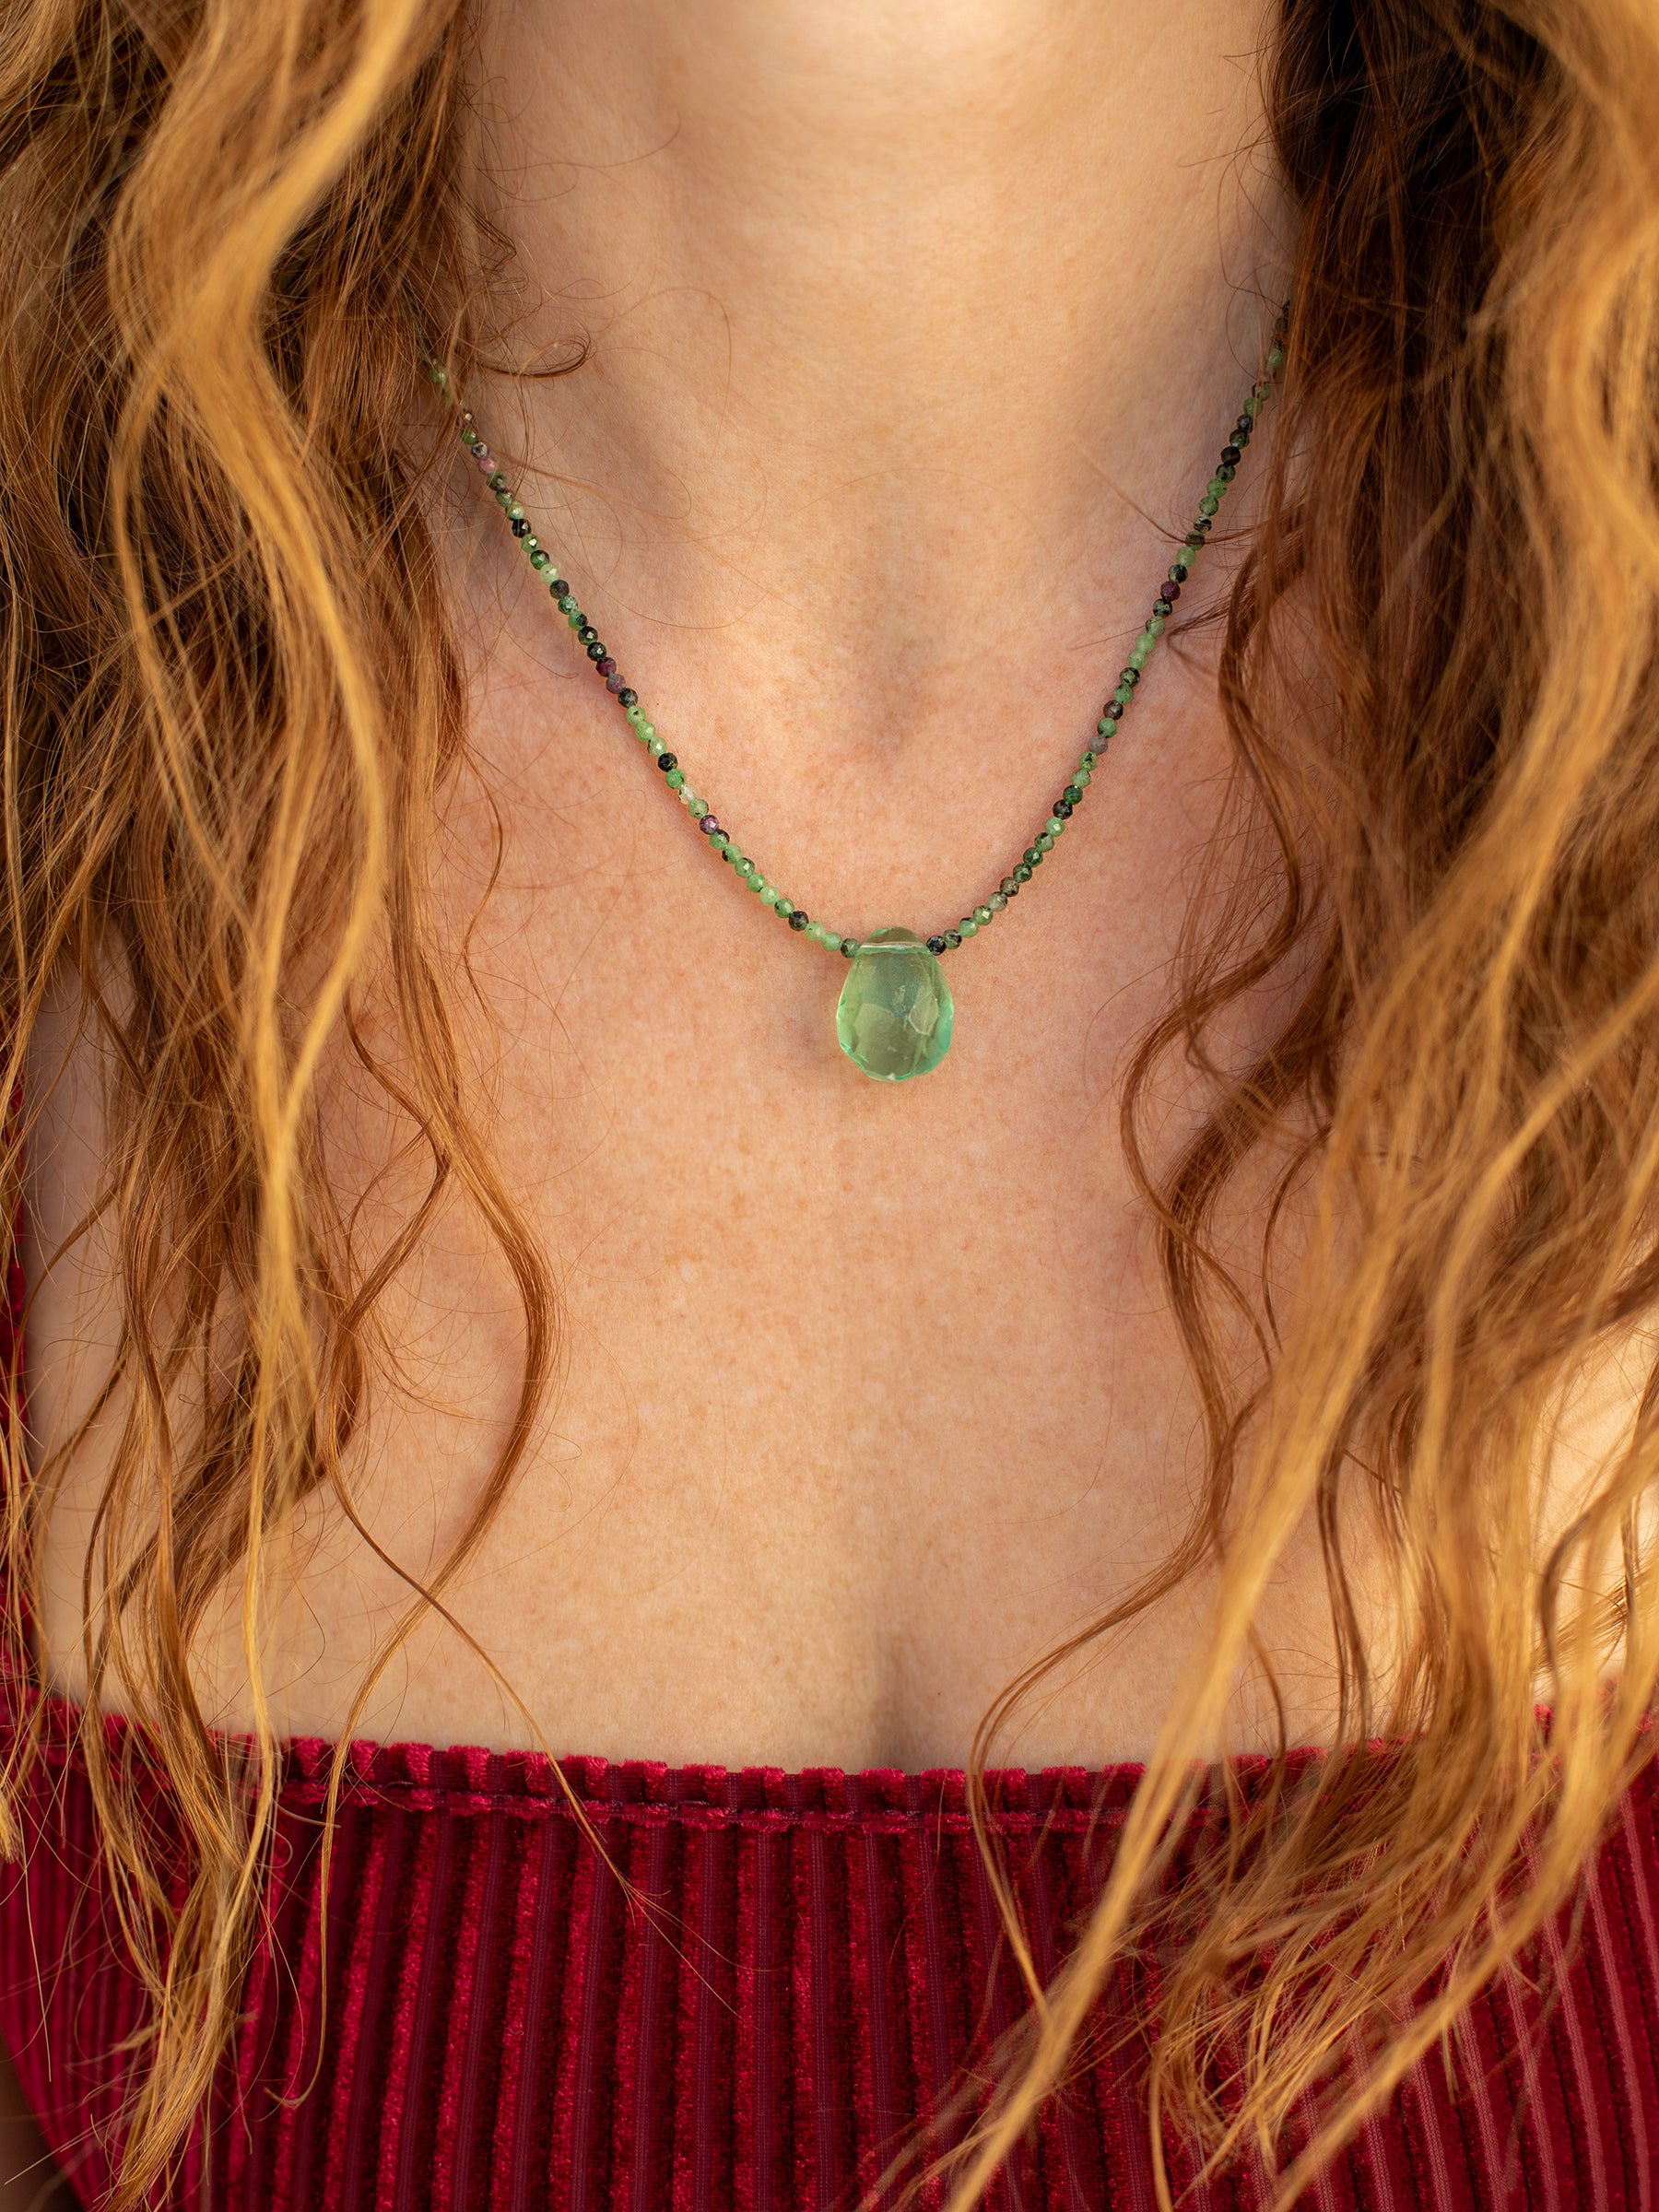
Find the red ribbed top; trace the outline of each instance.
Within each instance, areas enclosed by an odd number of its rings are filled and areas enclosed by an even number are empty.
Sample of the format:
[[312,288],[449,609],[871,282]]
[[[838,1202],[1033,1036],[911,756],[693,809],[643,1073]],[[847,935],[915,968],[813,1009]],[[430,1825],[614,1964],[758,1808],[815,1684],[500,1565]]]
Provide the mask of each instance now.
[[[979,2061],[1024,2001],[966,1816],[961,1773],[806,1773],[570,1759],[564,1769],[634,1902],[584,1838],[548,1762],[535,1756],[406,1746],[354,1747],[324,1908],[320,1842],[328,1747],[292,1745],[280,1792],[267,1924],[204,2139],[194,2147],[168,2206],[243,2212],[816,2212],[892,2206],[886,2160]],[[1303,2201],[1324,2212],[1608,2212],[1659,2204],[1659,1794],[1651,1766],[1630,1793],[1590,1876],[1575,1933],[1564,1918],[1534,1965],[1483,1994],[1459,2030],[1452,2067],[1428,2060]],[[25,1850],[0,1872],[0,2030],[55,2154],[89,2206],[107,2191],[118,2151],[126,2050],[145,2014],[100,1871],[93,1807],[68,1706],[45,1701],[44,1745],[22,1805]],[[989,2196],[997,2212],[1152,2212],[1140,2036],[1103,2033],[1092,2046],[1109,2052],[1045,2116]],[[1098,1888],[1139,1770],[996,1777],[997,1822],[1040,1972],[1049,1977]],[[1204,2181],[1174,2135],[1166,2145],[1177,2194],[1197,2212],[1251,2212],[1267,2194],[1259,2166]],[[1156,1970],[1144,1962],[1121,1966],[1102,2000],[1102,2028],[1157,2018]],[[113,1747],[128,1749],[164,1851],[171,1820],[165,1780],[111,1722]]]
[[[888,2155],[1022,2003],[966,1816],[960,1774],[742,1771],[575,1759],[566,1770],[610,1856],[644,1901],[632,1907],[581,1833],[547,1760],[467,1749],[361,1747],[341,1808],[326,1910],[329,2002],[322,2022],[321,1814],[329,1755],[319,1743],[293,1746],[281,1794],[269,1935],[250,1978],[243,2026],[215,2097],[212,2172],[194,2155],[170,2204],[243,2208],[489,2207],[492,2212],[823,2212],[869,2202]],[[1594,1874],[1578,1943],[1548,1946],[1549,2006],[1515,1982],[1483,1996],[1460,2036],[1456,2083],[1426,2063],[1307,2201],[1327,2212],[1416,2212],[1421,2207],[1645,2208],[1659,2195],[1659,1945],[1654,1907],[1659,1804],[1646,1777],[1630,1794]],[[143,2010],[100,1881],[92,1807],[64,1706],[53,1705],[27,1811],[29,1850],[0,1877],[0,2026],[51,2143],[89,2205],[108,2184],[127,2040]],[[1084,2077],[1043,2123],[989,2201],[1004,2212],[1149,2212],[1154,2201],[1134,2044]],[[1001,1830],[1043,1973],[1094,1894],[1135,1772],[1001,1777]],[[1241,2212],[1263,2200],[1264,2175],[1246,2166],[1182,2201]],[[1122,1970],[1107,2009],[1156,2005],[1149,1969]],[[1190,2186],[1194,2162],[1171,2136],[1172,2178]],[[165,1785],[153,1774],[145,1786],[165,1832]]]

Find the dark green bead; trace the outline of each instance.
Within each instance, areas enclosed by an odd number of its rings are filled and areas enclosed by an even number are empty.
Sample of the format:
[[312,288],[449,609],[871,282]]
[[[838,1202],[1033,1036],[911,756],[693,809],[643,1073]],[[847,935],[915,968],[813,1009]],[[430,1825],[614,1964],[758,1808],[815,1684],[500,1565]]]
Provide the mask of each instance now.
[[1034,869],[1036,865],[1040,865],[1044,854],[1039,843],[1034,843],[1027,848],[1024,854],[1024,865]]
[[944,933],[947,945],[949,949],[959,949],[963,940],[959,931],[951,930]]
[[1022,886],[1031,880],[1033,873],[1033,865],[1023,860],[1013,871],[1014,879]]
[[550,557],[544,550],[536,549],[530,554],[530,565],[540,573],[551,566]]
[[1080,801],[1083,795],[1083,787],[1072,782],[1065,787],[1063,795],[1066,802],[1075,807]]
[[499,492],[506,487],[506,479],[501,472],[498,471],[491,474],[488,480],[488,488],[493,492]]
[[843,937],[841,947],[841,955],[850,961],[859,950],[859,942],[852,937]]
[[1002,878],[999,888],[1004,898],[1011,898],[1017,895],[1020,887],[1018,879],[1012,874]]
[[558,599],[559,610],[567,615],[579,611],[577,598],[572,594],[565,591]]

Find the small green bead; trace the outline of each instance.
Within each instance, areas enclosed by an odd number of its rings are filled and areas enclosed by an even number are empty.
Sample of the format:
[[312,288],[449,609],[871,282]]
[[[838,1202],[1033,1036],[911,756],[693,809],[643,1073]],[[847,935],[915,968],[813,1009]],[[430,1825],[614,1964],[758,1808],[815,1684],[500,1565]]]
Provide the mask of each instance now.
[[760,896],[763,905],[770,909],[778,906],[780,896],[775,888],[768,883],[760,887]]
[[656,735],[654,725],[647,719],[642,719],[639,725],[639,734],[641,740],[649,746]]
[[1017,880],[1023,885],[1029,883],[1032,878],[1034,868],[1033,864],[1022,861],[1014,867],[1013,874]]
[[1036,841],[1041,852],[1045,854],[1052,850],[1054,842],[1054,838],[1049,830],[1045,830],[1039,837]]
[[965,939],[971,937],[977,934],[979,924],[972,916],[963,917],[957,926],[958,933]]
[[648,748],[653,759],[658,758],[666,749],[664,744],[653,735],[648,741]]
[[1199,503],[1200,513],[1206,516],[1214,516],[1218,511],[1219,501],[1215,497],[1206,495]]
[[780,894],[774,901],[776,909],[781,917],[787,919],[795,910],[794,903],[785,897]]
[[758,894],[763,895],[769,887],[762,872],[752,865],[747,877],[750,888]]
[[979,905],[973,911],[973,919],[981,928],[988,926],[992,919],[992,911],[988,905]]
[[801,934],[821,944],[824,938],[824,932],[822,926],[817,923],[809,920],[804,930]]
[[560,611],[568,615],[575,614],[578,610],[578,603],[575,595],[567,592],[561,594],[557,602]]
[[1075,807],[1079,802],[1083,794],[1083,786],[1075,781],[1066,786],[1063,795],[1066,802]]
[[1131,700],[1133,694],[1131,687],[1120,684],[1114,690],[1112,697],[1115,703],[1120,707],[1125,707]]
[[1150,647],[1138,642],[1132,650],[1129,658],[1129,665],[1138,670],[1144,668],[1149,656]]
[[1045,823],[1043,834],[1051,840],[1057,839],[1063,832],[1065,825],[1063,818],[1054,815]]
[[503,488],[495,494],[497,502],[505,512],[512,502],[513,496],[510,488]]
[[1147,627],[1155,638],[1160,637],[1165,633],[1167,627],[1167,618],[1160,616],[1153,616]]
[[1091,771],[1086,766],[1079,766],[1073,773],[1072,785],[1079,789],[1086,789],[1091,782]]
[[636,728],[643,718],[642,710],[636,704],[625,709],[625,719]]
[[1025,850],[1024,860],[1026,864],[1033,868],[1041,864],[1045,850],[1040,838]]
[[539,572],[547,569],[551,564],[550,556],[541,549],[532,547],[529,554],[530,563],[533,569]]
[[578,607],[569,611],[566,618],[568,625],[572,631],[578,630],[584,625],[586,618],[582,611]]
[[820,933],[820,940],[826,948],[833,952],[842,949],[843,939],[838,933],[826,929]]
[[1270,373],[1276,373],[1283,367],[1286,357],[1283,348],[1276,345],[1270,352],[1267,359],[1267,368]]
[[991,915],[1005,912],[1009,902],[1006,895],[999,891],[987,898],[986,906]]
[[683,788],[685,781],[683,771],[677,767],[666,773],[665,781],[669,788],[677,791]]
[[726,853],[729,842],[722,833],[716,833],[708,840],[710,850],[724,858]]
[[506,511],[510,521],[518,521],[525,519],[525,511],[522,504],[515,500],[509,506]]
[[1112,716],[1103,716],[1097,724],[1099,734],[1103,737],[1109,739],[1116,734],[1119,725],[1116,718]]
[[1086,750],[1079,758],[1079,771],[1090,772],[1099,765],[1100,756],[1095,750]]

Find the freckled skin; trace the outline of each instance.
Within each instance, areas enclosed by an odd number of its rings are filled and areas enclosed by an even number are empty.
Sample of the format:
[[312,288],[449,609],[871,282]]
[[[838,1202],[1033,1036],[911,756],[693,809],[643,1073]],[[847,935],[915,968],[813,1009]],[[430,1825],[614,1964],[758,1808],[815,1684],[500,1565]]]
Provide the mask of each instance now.
[[[437,925],[485,995],[473,1042],[490,1078],[497,1151],[548,1253],[562,1307],[559,1377],[522,1475],[453,1605],[524,1700],[516,1708],[447,1630],[418,1634],[359,1724],[365,1732],[626,1755],[782,1764],[959,1765],[984,1709],[1018,1667],[1121,1594],[1181,1534],[1203,1459],[1196,1407],[1116,1135],[1124,1060],[1157,1008],[1229,766],[1206,631],[1159,653],[1077,819],[1008,912],[943,963],[956,1006],[950,1052],[923,1081],[869,1082],[836,1047],[843,960],[791,933],[708,853],[459,455],[431,512],[470,664],[476,774],[456,781],[432,865]],[[618,2],[602,31],[565,0],[487,10],[476,67],[493,146],[496,219],[515,245],[524,359],[584,336],[590,355],[572,376],[467,394],[524,506],[699,794],[794,901],[854,931],[971,912],[1018,854],[1077,759],[1250,379],[1284,254],[1281,201],[1256,155],[1255,12],[1231,0],[1175,0],[1156,29],[1077,0]],[[511,1412],[519,1329],[512,1287],[477,1223],[451,1206],[384,1305],[401,1381],[376,1393],[350,1476],[375,1535],[418,1572],[443,1552],[488,1471]],[[405,1594],[336,1518],[305,1526],[269,1661],[282,1724],[330,1736]],[[1194,1584],[1034,1701],[1007,1753],[1038,1764],[1145,1751],[1205,1598]],[[108,1253],[93,1237],[41,1288],[30,1336],[36,1422],[59,1434],[88,1398],[112,1335]],[[32,1257],[50,1250],[97,1177],[97,1071],[83,1059],[59,1094],[34,1167]],[[1295,1732],[1318,1731],[1328,1636],[1315,1546],[1296,1547],[1265,1617]],[[49,1544],[47,1632],[60,1680],[76,1681],[78,1573],[108,1425],[74,1470]],[[338,1053],[323,1071],[321,1111],[342,1185],[365,1189],[401,1134]],[[227,1719],[246,1710],[229,1611],[203,1653],[205,1695]],[[365,1233],[387,1235],[415,1185],[393,1173],[366,1207]],[[1180,611],[1216,605],[1234,557],[1218,549]],[[1194,1110],[1176,1074],[1170,1127]],[[1248,521],[1248,467],[1229,503]]]

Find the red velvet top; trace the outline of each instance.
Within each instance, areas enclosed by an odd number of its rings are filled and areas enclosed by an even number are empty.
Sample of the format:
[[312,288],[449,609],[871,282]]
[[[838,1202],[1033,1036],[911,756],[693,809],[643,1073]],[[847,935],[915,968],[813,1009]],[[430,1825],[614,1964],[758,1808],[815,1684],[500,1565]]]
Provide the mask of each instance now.
[[[728,1771],[574,1759],[565,1768],[635,1903],[584,1840],[544,1759],[410,1746],[354,1747],[324,1908],[319,1844],[328,1748],[294,1744],[282,1784],[267,1926],[206,2130],[165,2203],[182,2207],[597,2212],[818,2212],[896,2204],[885,2162],[1015,2016],[1023,1999],[966,1817],[960,1773]],[[1304,2201],[1324,2212],[1413,2212],[1505,2206],[1547,2212],[1659,2207],[1659,1797],[1651,1766],[1631,1791],[1593,1871],[1576,1932],[1565,1918],[1532,1965],[1472,2007],[1447,2064],[1426,2061]],[[53,1701],[25,1805],[23,1853],[0,1870],[0,2031],[56,2155],[89,2206],[109,2188],[129,2044],[144,2011],[100,1876],[90,1797],[65,1708]],[[1152,2212],[1140,2039],[1100,2035],[1104,2056],[1046,2114],[988,2200],[1001,2212]],[[1000,1828],[1040,1972],[1048,1977],[1097,1888],[1138,1771],[1002,1776]],[[1171,2134],[1171,2175],[1183,2206],[1243,2212],[1265,2202],[1266,2176],[1252,2162],[1206,2181]],[[1157,2017],[1156,1968],[1123,1966],[1102,2000],[1103,2024]],[[140,1763],[141,1783],[164,1840],[169,1819],[165,1778]]]

